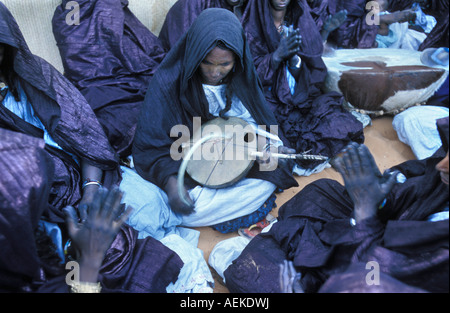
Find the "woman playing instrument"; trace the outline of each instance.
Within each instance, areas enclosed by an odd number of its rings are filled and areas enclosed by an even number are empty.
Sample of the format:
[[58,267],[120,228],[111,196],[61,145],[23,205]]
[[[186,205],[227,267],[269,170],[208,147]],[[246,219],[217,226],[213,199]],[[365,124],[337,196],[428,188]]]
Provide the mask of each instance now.
[[[256,68],[264,88],[266,98],[280,126],[280,136],[285,145],[299,152],[311,151],[311,154],[332,157],[352,141],[363,142],[363,128],[361,123],[350,113],[342,107],[342,95],[335,92],[323,93],[322,89],[327,73],[326,67],[322,59],[323,45],[319,31],[309,11],[309,7],[305,0],[250,0],[241,21],[247,37]],[[318,171],[319,162],[297,162],[296,172],[300,175],[308,175],[311,170]]]
[[[277,188],[286,189],[297,184],[287,167],[278,167],[271,171],[261,171],[258,162],[251,168],[245,178],[228,187],[219,189],[203,187],[186,177],[180,193],[178,187],[178,173],[182,160],[174,158],[172,146],[178,141],[179,132],[172,134],[173,129],[179,126],[186,127],[191,135],[194,130],[194,119],[199,117],[203,123],[219,117],[238,117],[252,125],[265,126],[267,130],[277,125],[272,112],[268,109],[250,54],[240,22],[232,12],[224,9],[213,8],[203,11],[177,45],[167,55],[155,74],[149,87],[139,121],[133,148],[133,159],[137,173],[132,171],[125,171],[121,186],[125,193],[125,198],[134,198],[132,205],[136,209],[128,221],[135,227],[145,230],[150,234],[181,225],[194,227],[215,225],[245,216],[255,215],[257,220],[252,220],[248,226],[262,219],[273,207],[263,206]],[[264,144],[276,144],[281,142],[263,138]],[[138,202],[134,196],[136,192],[141,193],[142,202]],[[278,151],[286,152],[282,145]],[[133,180],[146,183],[133,184]]]

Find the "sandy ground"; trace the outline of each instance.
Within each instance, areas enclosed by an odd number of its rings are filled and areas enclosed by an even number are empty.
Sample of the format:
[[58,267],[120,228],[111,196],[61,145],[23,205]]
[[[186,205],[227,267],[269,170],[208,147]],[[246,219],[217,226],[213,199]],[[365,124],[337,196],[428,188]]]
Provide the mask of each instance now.
[[[365,143],[372,153],[381,171],[408,160],[415,158],[410,148],[406,145],[399,141],[397,135],[392,126],[392,116],[374,117],[372,125],[365,127]],[[279,208],[305,186],[314,181],[321,178],[331,178],[343,182],[340,174],[330,167],[321,172],[307,177],[296,177],[299,187],[289,189],[278,195],[276,202],[277,206],[272,212],[273,215],[277,216]],[[204,252],[204,256],[207,261],[211,252],[215,245],[221,241],[238,235],[237,232],[227,234],[223,234],[208,227],[195,228],[200,231],[199,248]],[[215,284],[214,293],[229,293],[228,289],[223,283],[221,278],[211,267],[211,271],[215,280]]]

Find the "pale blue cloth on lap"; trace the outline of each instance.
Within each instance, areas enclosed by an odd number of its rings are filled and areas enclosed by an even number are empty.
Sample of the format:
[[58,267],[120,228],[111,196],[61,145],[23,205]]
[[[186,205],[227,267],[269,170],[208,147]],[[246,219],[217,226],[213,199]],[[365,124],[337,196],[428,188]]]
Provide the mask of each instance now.
[[442,143],[436,125],[436,120],[445,117],[449,117],[449,109],[445,107],[425,105],[423,106],[417,106],[409,108],[394,117],[392,125],[398,136],[400,141],[410,146],[417,159],[424,159],[432,155],[441,147]]

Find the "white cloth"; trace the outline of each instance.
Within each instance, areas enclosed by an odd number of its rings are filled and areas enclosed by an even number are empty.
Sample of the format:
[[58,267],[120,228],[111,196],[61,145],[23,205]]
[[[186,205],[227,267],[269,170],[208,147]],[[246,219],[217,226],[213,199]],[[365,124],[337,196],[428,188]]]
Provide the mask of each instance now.
[[168,205],[167,194],[155,185],[145,180],[132,169],[121,167],[123,178],[119,188],[125,193],[121,201],[125,204],[132,207],[133,211],[127,221],[128,224],[139,232],[139,238],[144,238],[150,236],[158,240],[179,255],[184,264],[176,282],[171,284],[166,288],[167,292],[174,293],[211,292],[214,285],[214,281],[205,260],[203,256],[203,252],[197,247],[200,233],[196,230],[180,227],[178,227],[182,221],[182,217],[172,212]]
[[444,107],[424,105],[426,106],[417,106],[409,108],[394,117],[392,125],[398,136],[400,141],[410,146],[417,159],[423,159],[432,156],[442,144],[437,128],[436,123],[437,119],[449,116],[449,109]]
[[184,263],[177,280],[175,283],[171,283],[165,290],[169,293],[213,293],[214,280],[206,262],[204,259],[203,253],[200,249],[192,247],[190,243],[186,241],[178,235],[172,234],[160,240],[164,245],[177,253]]

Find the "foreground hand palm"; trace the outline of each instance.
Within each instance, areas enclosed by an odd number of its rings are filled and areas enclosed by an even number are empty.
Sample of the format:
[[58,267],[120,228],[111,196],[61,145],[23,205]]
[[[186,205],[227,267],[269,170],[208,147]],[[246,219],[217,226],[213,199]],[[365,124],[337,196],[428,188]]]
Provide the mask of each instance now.
[[396,182],[396,177],[398,172],[394,172],[387,180],[382,176],[377,166],[373,157],[368,149],[365,145],[359,145],[352,142],[344,151],[340,157],[335,158],[331,165],[342,175],[345,185],[345,187],[355,206],[355,219],[358,221],[375,215],[380,204],[390,191]]
[[66,221],[69,235],[79,255],[77,258],[93,258],[97,261],[102,260],[106,252],[123,224],[127,219],[133,208],[129,207],[123,213],[121,204],[122,194],[118,187],[110,191],[103,189],[99,189],[91,203],[80,206],[79,211],[81,223],[74,208],[69,206],[64,209],[66,216]]

